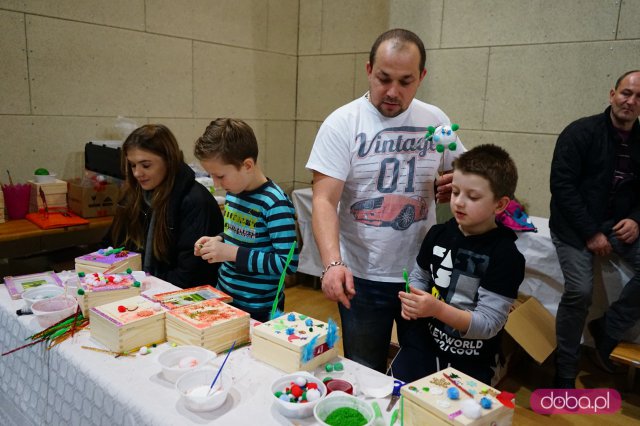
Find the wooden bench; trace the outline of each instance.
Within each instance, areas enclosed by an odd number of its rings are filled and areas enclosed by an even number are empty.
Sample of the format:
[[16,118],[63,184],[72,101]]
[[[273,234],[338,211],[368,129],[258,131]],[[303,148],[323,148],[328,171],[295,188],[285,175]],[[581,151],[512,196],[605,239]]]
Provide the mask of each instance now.
[[632,390],[635,383],[635,378],[636,370],[640,365],[640,345],[627,342],[620,342],[612,352],[610,356],[611,361],[628,366],[627,381],[627,386],[628,390]]
[[105,217],[89,218],[89,224],[62,228],[43,230],[33,223],[25,219],[10,220],[0,225],[0,258],[16,258],[34,255],[74,246],[99,242],[106,232],[112,221],[111,215]]

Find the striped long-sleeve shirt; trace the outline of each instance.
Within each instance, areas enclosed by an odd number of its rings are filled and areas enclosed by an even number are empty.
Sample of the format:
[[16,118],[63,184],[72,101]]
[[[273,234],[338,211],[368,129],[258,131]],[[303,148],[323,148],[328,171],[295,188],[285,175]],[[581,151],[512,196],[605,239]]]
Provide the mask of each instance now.
[[[239,247],[235,262],[224,262],[219,269],[218,287],[233,297],[235,306],[250,313],[265,312],[271,309],[277,290],[278,284],[291,246],[296,239],[295,212],[292,202],[280,187],[270,180],[255,190],[237,194],[227,193],[226,198],[224,220],[224,242]],[[298,251],[297,248],[286,273],[296,273],[298,262]]]

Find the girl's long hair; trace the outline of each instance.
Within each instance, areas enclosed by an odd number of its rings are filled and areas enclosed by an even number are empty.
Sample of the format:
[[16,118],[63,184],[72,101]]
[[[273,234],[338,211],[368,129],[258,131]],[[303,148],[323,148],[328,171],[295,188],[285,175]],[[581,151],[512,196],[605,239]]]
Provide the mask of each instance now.
[[170,247],[170,236],[168,222],[168,212],[171,193],[183,160],[183,155],[173,134],[166,126],[159,124],[148,124],[140,127],[132,132],[125,141],[122,148],[121,163],[121,168],[125,177],[125,181],[117,212],[113,222],[111,238],[116,246],[135,247],[136,251],[143,248],[146,240],[145,223],[151,219],[142,214],[145,206],[143,195],[143,190],[134,176],[132,169],[127,162],[127,152],[131,149],[138,149],[150,152],[161,157],[165,161],[166,171],[165,178],[153,191],[151,206],[155,216],[155,223],[153,231],[153,255],[156,259],[167,261]]

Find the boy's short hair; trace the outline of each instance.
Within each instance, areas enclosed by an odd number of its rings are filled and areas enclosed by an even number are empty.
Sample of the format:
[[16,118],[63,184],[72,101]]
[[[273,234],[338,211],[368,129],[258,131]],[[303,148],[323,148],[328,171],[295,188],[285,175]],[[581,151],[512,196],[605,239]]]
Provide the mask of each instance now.
[[257,162],[258,154],[258,144],[254,133],[251,127],[242,120],[229,118],[217,118],[208,125],[203,135],[196,140],[194,151],[194,156],[199,160],[218,159],[226,164],[230,164],[238,168],[242,165],[243,161],[250,158]]
[[491,144],[484,144],[475,147],[461,155],[454,161],[453,165],[454,169],[466,173],[476,174],[483,177],[488,180],[495,199],[498,199],[504,196],[514,199],[518,178],[517,168],[514,162],[506,150],[498,146]]

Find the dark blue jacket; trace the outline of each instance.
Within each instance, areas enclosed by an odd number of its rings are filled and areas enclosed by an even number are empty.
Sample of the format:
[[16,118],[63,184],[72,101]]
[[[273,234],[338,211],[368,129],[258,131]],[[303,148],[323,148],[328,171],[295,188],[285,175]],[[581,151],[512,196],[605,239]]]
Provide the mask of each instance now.
[[640,133],[639,122],[634,123],[628,143],[631,147],[632,166],[635,173],[635,180],[622,184],[610,200],[616,157],[615,144],[619,136],[611,121],[610,107],[600,114],[579,119],[568,125],[558,137],[551,166],[550,186],[551,190],[550,217],[549,225],[552,232],[563,242],[580,249],[586,247],[586,241],[600,231],[607,235],[615,223],[625,218],[631,218],[640,224]]

